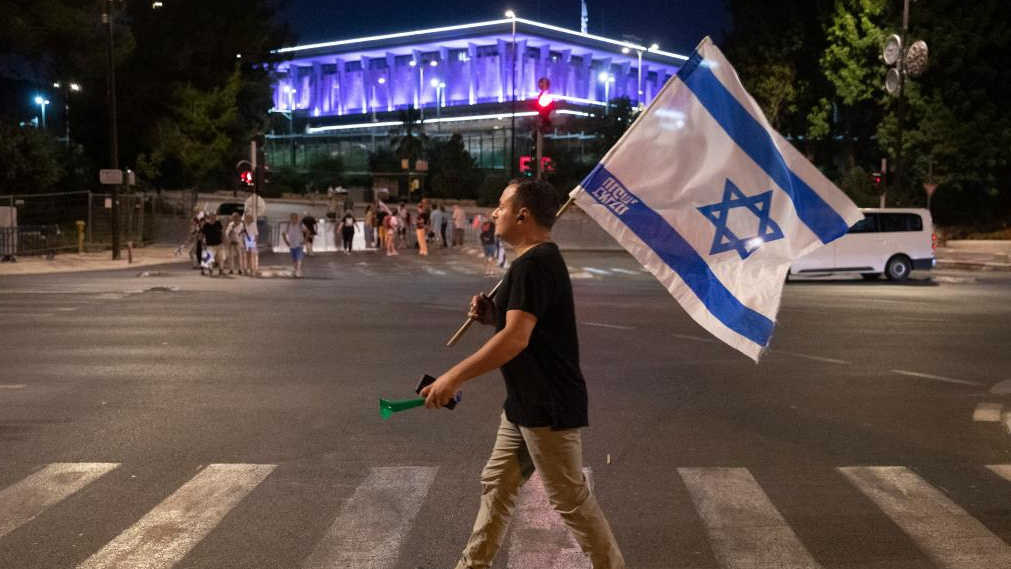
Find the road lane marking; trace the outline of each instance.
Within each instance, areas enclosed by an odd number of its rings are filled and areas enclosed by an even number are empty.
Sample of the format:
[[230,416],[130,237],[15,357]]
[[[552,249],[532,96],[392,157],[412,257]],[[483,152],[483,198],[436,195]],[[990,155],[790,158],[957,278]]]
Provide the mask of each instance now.
[[441,270],[430,267],[425,267],[426,272],[432,275],[439,276],[443,276],[447,274],[446,272]]
[[907,376],[928,379],[950,383],[964,385],[977,386],[981,386],[982,384],[970,381],[923,373],[900,370],[890,370],[892,373]]
[[996,474],[1009,481],[1011,481],[1011,465],[1007,464],[1002,465],[988,465],[987,468]]
[[821,362],[843,365],[848,365],[852,362],[836,359],[818,356],[775,349],[770,352]]
[[[530,569],[534,568],[555,569],[590,569],[591,563],[565,525],[560,516],[550,503],[538,474],[535,472],[523,487],[519,497],[508,553],[508,569]],[[592,471],[588,468],[584,468],[583,473],[592,489]]]
[[0,389],[10,389],[8,390],[22,389],[26,387],[26,384],[0,384]]
[[674,337],[687,340],[700,342],[707,343],[716,343],[715,339],[697,336],[680,334],[670,334]]
[[974,410],[973,415],[973,420],[979,422],[998,422],[1001,420],[1003,404],[997,403],[979,403]]
[[938,490],[904,467],[843,467],[839,469],[855,487],[868,497],[912,539],[939,567],[949,569],[992,569],[998,567],[1011,567],[1011,548]]
[[204,469],[129,528],[80,565],[77,569],[126,569],[130,568],[169,569],[177,563],[213,529],[227,514],[274,470],[275,465],[237,464],[211,464]]
[[614,329],[625,330],[634,330],[635,328],[627,326],[618,325],[602,323],[594,322],[581,322],[583,325]]
[[1011,394],[1011,380],[1004,380],[996,384],[990,389],[990,393],[997,395],[1006,395]]
[[389,569],[396,565],[403,544],[435,477],[437,467],[379,467],[370,469],[369,475],[355,491],[315,549],[303,565],[305,569],[341,568],[370,569]]
[[678,471],[704,524],[714,553],[727,569],[753,569],[759,567],[775,567],[779,569],[815,569],[820,567],[746,468],[679,468]]
[[118,467],[119,463],[54,463],[18,482],[0,492],[0,538],[36,517],[49,507],[65,499],[99,478]]

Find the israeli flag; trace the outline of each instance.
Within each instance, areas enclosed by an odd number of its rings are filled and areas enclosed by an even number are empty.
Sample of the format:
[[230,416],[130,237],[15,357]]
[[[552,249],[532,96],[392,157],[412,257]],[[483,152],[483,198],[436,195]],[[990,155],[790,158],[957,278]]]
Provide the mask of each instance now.
[[779,134],[774,131],[721,52],[706,38],[674,77],[583,182],[569,195],[661,282],[693,319],[715,336],[757,362],[771,340],[783,285],[791,261],[841,236],[862,217],[857,207]]

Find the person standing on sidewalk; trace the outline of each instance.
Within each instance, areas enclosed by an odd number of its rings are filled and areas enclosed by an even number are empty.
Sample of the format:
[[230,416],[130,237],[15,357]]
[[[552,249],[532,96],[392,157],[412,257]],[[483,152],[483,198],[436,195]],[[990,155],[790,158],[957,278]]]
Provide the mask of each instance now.
[[467,220],[465,213],[459,205],[454,205],[452,213],[453,229],[452,246],[463,246],[464,242],[464,232]]
[[364,235],[366,248],[371,248],[375,246],[376,215],[373,207],[370,203],[366,208],[364,216]]
[[[430,219],[431,232],[441,232],[442,238],[442,247],[446,247],[445,238],[445,232],[443,228],[444,219],[445,215],[440,205],[434,203]],[[433,243],[435,243],[437,239],[433,238]]]
[[341,234],[343,251],[347,255],[351,254],[353,238],[356,230],[355,225],[356,221],[352,211],[348,209],[339,223]]
[[299,221],[298,213],[291,213],[289,220],[288,226],[282,234],[282,238],[289,249],[291,258],[293,263],[293,278],[302,278],[303,247],[307,231]]
[[573,293],[565,261],[550,236],[558,205],[554,187],[541,180],[525,180],[508,184],[492,217],[498,235],[515,248],[517,256],[504,278],[493,301],[483,294],[472,298],[469,317],[495,327],[496,333],[477,351],[448,370],[421,392],[428,408],[440,408],[450,401],[465,382],[500,367],[508,391],[493,450],[481,476],[482,489],[480,506],[471,536],[455,569],[488,569],[504,538],[520,487],[538,470],[548,498],[591,561],[593,569],[625,569],[625,561],[582,471],[581,428],[588,425],[588,397],[580,366]]
[[[203,235],[205,247],[210,251],[212,258],[208,273],[212,277],[214,268],[217,265],[219,272],[219,276],[223,276],[224,272],[224,265],[226,258],[226,250],[223,241],[223,235],[224,231],[221,223],[217,219],[216,214],[212,212],[207,217],[207,221],[203,226],[201,230]],[[203,268],[200,274],[205,274]]]
[[424,201],[419,205],[415,222],[416,227],[415,230],[419,251],[419,256],[428,256],[427,236],[428,230],[428,212],[426,211]]
[[303,248],[306,255],[312,256],[313,252],[313,243],[318,230],[318,222],[315,217],[314,217],[307,212],[303,212],[304,216],[301,221],[304,231],[304,241]]
[[246,269],[246,274],[250,276],[256,276],[258,272],[258,228],[252,214],[245,214],[241,232],[242,243],[244,255],[246,259],[245,265]]
[[494,270],[496,251],[496,247],[495,224],[491,221],[485,221],[482,225],[482,230],[480,234],[480,240],[482,245],[485,262],[485,276],[494,276]]
[[236,212],[231,214],[225,233],[226,237],[227,256],[229,264],[229,275],[234,274],[236,267],[236,261],[238,261],[239,269],[239,274],[243,274],[246,269],[246,258],[243,253],[242,242],[242,222],[241,215]]

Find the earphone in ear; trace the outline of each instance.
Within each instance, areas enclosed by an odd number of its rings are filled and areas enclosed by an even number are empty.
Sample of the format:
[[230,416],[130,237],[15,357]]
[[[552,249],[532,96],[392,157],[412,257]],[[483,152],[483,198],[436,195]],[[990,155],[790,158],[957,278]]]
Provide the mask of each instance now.
[[523,214],[519,214],[517,217],[517,221],[521,221],[525,220],[526,216]]

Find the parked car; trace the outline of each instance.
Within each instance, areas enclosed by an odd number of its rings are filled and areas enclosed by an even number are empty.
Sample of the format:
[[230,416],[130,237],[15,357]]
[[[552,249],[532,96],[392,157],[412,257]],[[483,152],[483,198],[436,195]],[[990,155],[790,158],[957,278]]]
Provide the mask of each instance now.
[[241,202],[223,202],[217,206],[216,212],[215,212],[219,219],[226,219],[233,213],[237,213],[241,215],[244,213],[244,204]]
[[933,231],[932,220],[929,210],[908,208],[870,208],[861,210],[865,218],[851,227],[847,234],[832,242],[793,262],[788,275],[818,275],[842,273],[859,273],[866,279],[877,279],[883,272],[889,280],[898,281],[905,280],[913,270],[931,270],[935,264],[936,235]]

